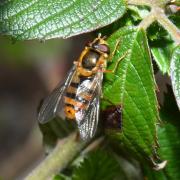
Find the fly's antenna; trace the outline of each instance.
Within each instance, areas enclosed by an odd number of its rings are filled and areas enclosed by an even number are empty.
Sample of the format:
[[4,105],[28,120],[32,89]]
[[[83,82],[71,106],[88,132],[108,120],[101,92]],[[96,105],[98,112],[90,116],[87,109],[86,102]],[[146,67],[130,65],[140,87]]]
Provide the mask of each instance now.
[[101,39],[102,34],[100,33],[98,33],[98,39]]
[[108,36],[103,36],[103,38],[101,33],[98,33],[98,39],[103,39],[104,41],[107,37]]

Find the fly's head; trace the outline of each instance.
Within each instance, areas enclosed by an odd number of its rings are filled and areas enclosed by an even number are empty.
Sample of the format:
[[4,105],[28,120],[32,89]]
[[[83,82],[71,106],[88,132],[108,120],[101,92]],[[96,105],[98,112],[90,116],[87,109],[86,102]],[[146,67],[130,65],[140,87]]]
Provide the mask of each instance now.
[[99,34],[97,38],[96,38],[90,43],[88,43],[88,47],[89,47],[93,50],[97,52],[98,52],[103,55],[106,60],[109,56],[110,54],[110,49],[106,41],[105,42],[105,37],[101,37],[101,34]]

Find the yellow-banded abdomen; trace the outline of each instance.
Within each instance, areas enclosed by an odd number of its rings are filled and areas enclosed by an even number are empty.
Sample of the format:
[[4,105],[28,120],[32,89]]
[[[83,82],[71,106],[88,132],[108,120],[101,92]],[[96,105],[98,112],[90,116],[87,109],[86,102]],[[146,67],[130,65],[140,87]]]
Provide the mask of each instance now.
[[67,89],[64,99],[65,105],[65,114],[67,118],[71,119],[75,119],[75,113],[80,110],[84,110],[86,109],[89,102],[90,102],[93,95],[93,89],[92,91],[93,85],[93,76],[89,77],[81,76],[74,76],[70,85]]

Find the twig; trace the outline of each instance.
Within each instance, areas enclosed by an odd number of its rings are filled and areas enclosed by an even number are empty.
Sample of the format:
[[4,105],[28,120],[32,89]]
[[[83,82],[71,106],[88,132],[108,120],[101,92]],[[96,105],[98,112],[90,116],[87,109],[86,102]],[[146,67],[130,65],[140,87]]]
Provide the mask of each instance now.
[[140,23],[138,27],[140,28],[147,29],[156,19],[156,17],[154,15],[153,9]]
[[178,28],[169,20],[162,9],[158,8],[157,8],[153,11],[155,11],[156,18],[159,23],[165,28],[163,29],[166,29],[172,37],[176,44],[180,44],[180,32]]
[[176,44],[180,44],[180,32],[178,28],[169,20],[165,14],[163,9],[158,7],[153,7],[151,11],[141,22],[138,27],[141,28],[147,29],[154,21],[158,21],[169,33]]
[[128,4],[133,5],[142,5],[151,6],[151,1],[143,0],[128,0]]
[[171,22],[165,14],[164,11],[165,6],[171,1],[169,0],[128,0],[128,4],[137,5],[145,5],[151,7],[151,11],[147,17],[145,17],[139,25],[139,28],[142,28],[147,29],[153,22],[157,20],[169,33],[176,44],[180,44],[180,32],[178,28]]
[[165,7],[165,5],[169,3],[171,0],[128,0],[128,4],[133,5],[138,5],[145,6],[143,5],[148,6],[152,8],[153,7]]
[[77,141],[77,136],[75,133],[64,139],[62,140],[64,141],[59,141],[57,145],[51,154],[36,168],[24,179],[27,180],[43,180],[52,179],[52,177],[67,166],[69,162],[71,162],[76,155],[82,150],[86,143],[83,141]]

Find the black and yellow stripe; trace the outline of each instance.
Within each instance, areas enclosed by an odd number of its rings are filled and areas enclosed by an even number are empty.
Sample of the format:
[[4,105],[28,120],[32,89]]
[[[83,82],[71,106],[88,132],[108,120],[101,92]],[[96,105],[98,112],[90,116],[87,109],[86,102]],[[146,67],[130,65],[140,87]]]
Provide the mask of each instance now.
[[72,81],[70,85],[67,89],[64,99],[65,105],[65,113],[67,118],[71,119],[75,119],[75,115],[76,111],[75,112],[75,107],[79,109],[86,109],[88,104],[90,100],[91,101],[93,93],[93,90],[91,90],[87,88],[87,91],[79,96],[76,95],[77,89],[80,84],[84,81],[88,79],[87,77],[78,77],[76,76]]

